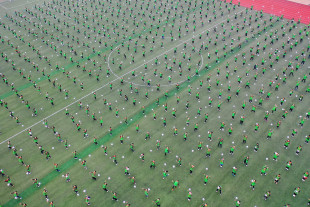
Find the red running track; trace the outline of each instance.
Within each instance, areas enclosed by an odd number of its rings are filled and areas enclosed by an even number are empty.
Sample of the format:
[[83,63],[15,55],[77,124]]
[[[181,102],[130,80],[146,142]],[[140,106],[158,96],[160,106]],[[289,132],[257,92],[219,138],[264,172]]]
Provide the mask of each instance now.
[[[272,14],[278,16],[282,16],[287,19],[293,19],[296,21],[300,20],[301,23],[308,24],[310,23],[310,5],[306,5],[289,1],[285,0],[232,0],[233,5],[234,4],[238,4],[240,1],[240,5],[249,8],[251,8],[252,5],[254,10],[259,10],[257,11],[263,10],[264,13],[267,13]],[[228,0],[226,0],[226,2],[231,2]]]

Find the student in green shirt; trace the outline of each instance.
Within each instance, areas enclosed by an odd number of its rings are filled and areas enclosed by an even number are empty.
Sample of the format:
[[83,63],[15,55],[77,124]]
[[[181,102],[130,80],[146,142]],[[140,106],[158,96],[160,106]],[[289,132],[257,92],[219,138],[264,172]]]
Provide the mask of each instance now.
[[172,191],[178,187],[179,187],[179,180],[175,180],[177,181],[171,181],[173,182]]
[[254,179],[252,180],[251,181],[251,186],[249,186],[253,189],[251,190],[255,190],[256,180]]

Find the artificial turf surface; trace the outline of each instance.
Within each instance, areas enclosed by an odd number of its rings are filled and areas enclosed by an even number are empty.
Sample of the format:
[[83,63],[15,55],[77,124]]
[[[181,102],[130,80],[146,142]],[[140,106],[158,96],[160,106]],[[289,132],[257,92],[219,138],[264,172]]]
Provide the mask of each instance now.
[[[20,203],[26,203],[30,206],[49,206],[49,202],[54,201],[55,206],[85,206],[85,196],[90,195],[91,206],[123,206],[127,202],[134,206],[156,206],[153,200],[160,198],[162,206],[198,206],[206,203],[210,206],[235,206],[235,200],[241,200],[241,206],[304,206],[308,203],[309,181],[301,182],[302,175],[310,168],[307,158],[310,150],[304,139],[309,135],[309,122],[306,118],[302,128],[299,124],[309,110],[308,79],[295,90],[296,82],[302,80],[305,74],[309,76],[308,26],[254,11],[223,2],[168,2],[160,1],[152,2],[86,1],[69,2],[53,1],[16,9],[1,17],[1,51],[3,55],[1,59],[3,79],[0,96],[3,101],[8,103],[8,109],[1,107],[1,167],[12,180],[14,187],[8,187],[4,181],[1,187],[0,199],[2,206],[16,206]],[[7,147],[8,138],[27,165],[31,164],[31,175],[26,175],[26,167],[19,164],[18,160]],[[34,137],[38,137],[38,142],[52,157],[47,161],[33,141]],[[171,192],[172,180],[180,180],[180,188]],[[58,133],[68,144],[68,149],[55,137]],[[17,190],[23,200],[16,200],[10,193]],[[291,195],[296,187],[301,187],[301,192],[295,198]],[[290,159],[294,163],[289,172],[284,168]],[[92,180],[90,170],[98,172],[97,181]],[[253,178],[258,182],[254,191],[249,187]],[[287,138],[292,141],[287,150],[282,147]],[[37,178],[42,185],[38,188],[33,184],[32,178]],[[42,194],[44,187],[48,190],[48,204]],[[10,117],[10,110],[19,118],[20,124]],[[266,177],[260,173],[265,164],[268,168]],[[276,174],[282,174],[278,185],[274,184]],[[73,184],[78,186],[79,197],[72,191]],[[250,159],[247,168],[242,162],[247,155]],[[281,154],[276,162],[272,160],[274,152]],[[231,174],[233,165],[238,168],[236,177]],[[67,183],[62,175],[69,173],[71,181]],[[102,184],[107,181],[109,192],[103,191]],[[218,185],[222,186],[222,196],[215,192]],[[151,160],[156,160],[156,169],[150,169]],[[112,201],[112,192],[117,192],[118,201]],[[117,155],[118,165],[112,163],[112,155]],[[303,147],[298,157],[295,152],[298,145]],[[263,195],[270,190],[271,195],[266,202]],[[124,175],[125,166],[130,167],[130,175]],[[12,91],[11,83],[25,102]],[[224,139],[223,147],[218,147],[219,137]],[[54,163],[58,163],[61,172],[54,171]],[[205,157],[207,148],[211,148],[211,157]],[[204,186],[204,175],[209,175],[209,182]],[[46,98],[46,93],[54,100],[54,106]],[[150,189],[148,199],[144,194],[144,188]],[[231,146],[235,146],[234,156],[229,154]],[[82,167],[81,160],[86,160],[87,170]],[[189,190],[192,194],[191,202],[186,199]],[[81,131],[76,131],[76,122],[81,124]],[[266,138],[270,130],[274,131],[270,140]],[[247,143],[242,143],[243,135],[248,135]],[[78,159],[73,159],[73,150],[78,152]],[[163,170],[167,170],[169,176],[163,179]],[[267,110],[270,114],[267,121],[263,120]],[[253,150],[257,142],[260,147],[257,153]],[[83,129],[87,129],[88,138],[83,137]],[[165,147],[170,148],[170,153],[164,156]],[[221,121],[225,123],[224,130],[219,130]],[[136,178],[135,186],[130,180],[131,175]],[[157,139],[161,144],[160,149],[155,148]],[[33,117],[33,107],[38,111],[38,115]],[[292,129],[297,129],[297,134],[292,138]],[[146,154],[144,163],[140,157],[141,153]],[[194,165],[193,174],[189,173],[190,165]],[[283,111],[288,111],[287,117],[282,119]],[[120,144],[120,135],[124,135],[124,143]],[[197,149],[199,142],[203,142],[201,151]],[[256,112],[251,112],[252,105],[257,106]],[[187,140],[182,139],[184,132],[188,133]],[[245,115],[244,123],[240,125],[240,118]],[[147,132],[151,135],[150,139],[144,140]],[[134,153],[130,149],[130,143],[134,143]],[[280,105],[281,98],[286,98],[284,105]],[[259,123],[259,129],[255,133],[254,126]],[[228,134],[229,127],[233,127],[232,135]],[[106,156],[102,146],[108,146]],[[182,157],[182,167],[176,160]],[[218,167],[224,157],[224,167]],[[34,136],[27,135],[30,127]],[[98,145],[94,144],[93,137],[97,137]],[[276,103],[277,111],[270,113]],[[212,131],[212,142],[207,136]],[[29,101],[30,109],[26,107],[25,101]],[[293,111],[289,110],[292,104],[296,105]],[[194,131],[194,124],[198,124],[198,130]],[[266,99],[267,92],[271,92],[270,98]],[[176,119],[171,113],[176,109]],[[99,125],[102,116],[104,126]],[[248,80],[251,88],[245,87]],[[261,97],[264,104],[258,105]],[[235,111],[235,120],[230,116]],[[97,120],[91,119],[94,112]],[[179,134],[173,135],[176,127]],[[163,126],[164,117],[168,125]],[[46,118],[48,129],[43,123]],[[135,131],[138,123],[140,132]],[[264,94],[258,93],[264,87]],[[293,67],[294,75],[289,75]],[[89,116],[85,113],[89,106]],[[64,115],[67,107],[69,115]],[[282,125],[276,127],[280,119]],[[38,66],[37,72],[32,63]],[[200,107],[201,115],[196,114]],[[205,123],[206,112],[209,116]],[[262,66],[262,57],[266,62]],[[76,76],[76,85],[72,80]],[[79,86],[83,82],[84,90]],[[92,95],[96,91],[96,100]],[[199,100],[195,97],[199,91]],[[214,99],[210,107],[209,100]],[[71,115],[75,120],[74,124],[71,120]],[[158,91],[156,84],[161,84]],[[231,101],[226,100],[231,94]],[[239,87],[241,92],[236,96]],[[296,70],[297,63],[301,67]],[[279,82],[279,90],[275,89]],[[68,90],[67,98],[64,90]],[[247,105],[242,109],[244,101]],[[52,125],[57,133],[53,133]],[[189,117],[188,127],[186,121]]]

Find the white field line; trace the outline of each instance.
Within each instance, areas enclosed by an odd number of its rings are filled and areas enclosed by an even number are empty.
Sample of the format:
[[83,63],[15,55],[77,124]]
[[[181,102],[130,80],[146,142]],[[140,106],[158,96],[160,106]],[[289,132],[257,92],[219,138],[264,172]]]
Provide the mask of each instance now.
[[[100,90],[110,84],[108,83],[104,85],[89,93],[64,107],[55,112],[39,121],[24,129],[8,138],[0,143],[0,145],[1,145],[12,139],[20,134],[37,125],[47,119],[55,115],[69,107],[74,104],[75,104],[85,98],[97,91]],[[226,19],[217,24],[213,25],[207,29],[198,34],[194,35],[187,40],[184,41],[179,44],[178,46],[185,43],[186,42],[191,40],[191,38],[195,37],[200,34],[202,34],[214,27],[226,21]],[[117,78],[111,81],[110,83],[112,83],[120,79],[120,77],[117,77]],[[130,73],[134,70],[136,69],[136,68],[134,69],[133,69],[122,75],[126,75]],[[173,47],[166,51],[167,52],[173,49],[176,46],[173,46]],[[245,11],[245,9],[241,11],[235,14],[238,14],[244,11]],[[154,58],[148,61],[154,60]],[[138,66],[137,68],[138,68],[142,66]]]
[[6,10],[8,10],[8,8],[7,8],[1,4],[0,5],[0,6]]

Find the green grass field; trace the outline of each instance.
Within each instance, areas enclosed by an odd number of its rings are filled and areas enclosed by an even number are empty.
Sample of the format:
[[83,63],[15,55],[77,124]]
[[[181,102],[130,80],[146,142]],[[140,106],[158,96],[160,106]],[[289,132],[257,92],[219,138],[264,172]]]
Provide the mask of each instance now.
[[[85,197],[90,196],[90,206],[156,206],[154,201],[160,197],[160,206],[236,206],[236,201],[240,201],[242,207],[283,206],[288,204],[292,207],[307,206],[310,196],[309,180],[302,181],[303,175],[310,169],[309,158],[310,150],[306,140],[310,133],[309,111],[309,26],[231,4],[219,1],[91,1],[17,1],[0,3],[1,74],[0,93],[1,104],[0,111],[0,167],[5,175],[1,177],[0,206],[18,206],[25,203],[29,206],[52,206],[51,201],[56,206],[86,206]],[[286,171],[286,164],[290,159],[294,165]],[[179,187],[172,191],[173,183],[179,179]],[[273,183],[277,174],[282,174],[278,184]],[[293,198],[293,191],[300,186],[300,193]],[[97,180],[92,179],[91,171],[97,171]],[[17,192],[22,199],[14,199],[13,191]],[[264,166],[268,169],[265,176],[260,174]],[[265,201],[264,196],[268,190],[272,195]],[[118,201],[112,200],[113,192],[117,192]],[[255,191],[250,186],[252,180],[256,180]],[[216,193],[217,186],[222,186],[222,194]],[[32,182],[36,177],[40,184],[39,188]],[[303,147],[298,156],[295,152],[298,146]],[[275,151],[280,154],[277,160],[273,160]],[[236,176],[231,175],[233,167],[237,168]],[[289,139],[290,143],[287,149],[282,146]],[[108,193],[101,188],[106,181]],[[207,149],[211,149],[211,157],[206,157]],[[154,159],[157,168],[149,168]],[[65,176],[68,172],[71,182],[66,182]],[[168,171],[168,176],[163,180],[163,171]],[[60,172],[55,171],[54,163],[58,164]],[[78,189],[78,195],[72,190],[75,184]],[[249,157],[248,167],[244,163],[245,157]],[[27,174],[27,165],[31,166],[31,174]],[[207,175],[209,179],[205,186],[203,178]],[[48,201],[43,194],[44,187],[47,191]],[[8,186],[7,175],[14,186]],[[126,166],[129,170],[130,175],[124,175]],[[117,159],[117,165],[112,161],[115,154]],[[18,161],[21,155],[24,165]],[[135,185],[131,181],[131,177],[135,177]],[[258,142],[258,151],[253,150]],[[81,163],[86,160],[86,169]],[[46,153],[50,154],[50,158],[46,160]],[[222,147],[217,144],[223,139]],[[73,151],[78,152],[75,160]],[[292,130],[298,130],[293,137]],[[189,191],[193,197],[188,200]],[[16,148],[17,157],[12,153]],[[160,140],[160,148],[155,144]],[[129,148],[134,143],[134,151]],[[144,196],[147,188],[149,196]],[[229,153],[233,146],[234,154]],[[194,165],[192,174],[189,168]],[[220,130],[222,122],[226,125]],[[150,138],[144,139],[149,132]],[[222,158],[225,163],[220,167]],[[8,140],[12,147],[8,149]],[[107,146],[107,155],[103,150]],[[170,151],[165,155],[166,147]],[[87,136],[82,132],[87,129]],[[266,138],[271,131],[271,138]],[[245,121],[240,123],[241,116]],[[145,159],[140,158],[143,152]],[[81,129],[77,131],[77,123]],[[180,157],[182,165],[177,161]],[[257,123],[259,128],[254,130]]]

